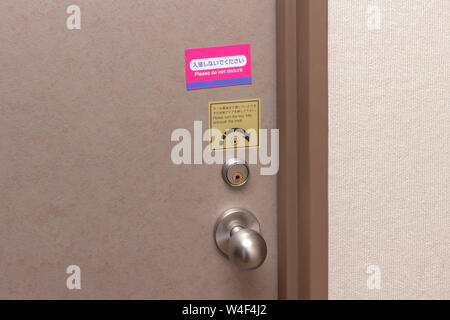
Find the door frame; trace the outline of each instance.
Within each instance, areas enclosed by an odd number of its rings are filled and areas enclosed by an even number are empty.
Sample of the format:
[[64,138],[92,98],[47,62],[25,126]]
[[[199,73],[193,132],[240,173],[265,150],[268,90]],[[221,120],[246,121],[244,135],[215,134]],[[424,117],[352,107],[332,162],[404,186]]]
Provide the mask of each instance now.
[[276,6],[277,30],[277,124],[280,131],[280,168],[278,176],[278,215],[278,287],[279,299],[328,299],[328,293],[328,0],[277,0]]

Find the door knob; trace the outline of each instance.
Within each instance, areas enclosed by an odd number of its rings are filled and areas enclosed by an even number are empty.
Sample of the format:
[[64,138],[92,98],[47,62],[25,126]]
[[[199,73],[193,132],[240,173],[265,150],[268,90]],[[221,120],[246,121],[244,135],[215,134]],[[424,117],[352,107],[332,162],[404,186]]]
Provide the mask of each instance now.
[[216,244],[220,251],[224,254],[237,266],[244,269],[255,269],[262,265],[265,260],[267,253],[267,248],[266,243],[260,232],[260,224],[254,215],[248,210],[240,208],[233,208],[224,212],[218,219],[216,223],[214,232]]

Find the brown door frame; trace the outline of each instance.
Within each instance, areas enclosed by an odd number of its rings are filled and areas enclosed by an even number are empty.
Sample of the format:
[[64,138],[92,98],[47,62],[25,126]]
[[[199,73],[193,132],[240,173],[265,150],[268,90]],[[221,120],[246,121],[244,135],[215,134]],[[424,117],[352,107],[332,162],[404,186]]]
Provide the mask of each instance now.
[[280,132],[280,169],[278,179],[278,263],[279,299],[328,299],[328,293],[328,104],[328,33],[328,0],[277,0],[277,119]]

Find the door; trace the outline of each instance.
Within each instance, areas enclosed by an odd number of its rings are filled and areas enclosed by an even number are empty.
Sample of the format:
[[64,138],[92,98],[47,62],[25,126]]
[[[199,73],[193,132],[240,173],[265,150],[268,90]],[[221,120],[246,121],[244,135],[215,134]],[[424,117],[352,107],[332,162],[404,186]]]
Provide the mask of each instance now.
[[[208,128],[208,102],[261,98],[261,128],[276,128],[276,71],[275,0],[191,0],[107,1],[79,0],[67,1],[5,0],[0,2],[0,240],[0,299],[277,299],[276,175],[260,175],[261,164],[250,165],[251,178],[243,188],[231,188],[222,180],[221,165],[175,165],[170,156],[177,142],[171,141],[171,133],[177,129],[188,129],[194,141],[194,121],[201,121],[203,131]],[[186,90],[185,49],[250,43],[253,82],[249,84],[197,90]],[[214,224],[222,212],[236,206],[252,211],[261,225],[261,233],[267,245],[267,258],[261,267],[251,271],[238,269],[217,249],[213,235]],[[68,20],[75,11],[67,10],[72,4],[80,8],[80,24],[70,29]],[[79,287],[70,286],[72,279]]]

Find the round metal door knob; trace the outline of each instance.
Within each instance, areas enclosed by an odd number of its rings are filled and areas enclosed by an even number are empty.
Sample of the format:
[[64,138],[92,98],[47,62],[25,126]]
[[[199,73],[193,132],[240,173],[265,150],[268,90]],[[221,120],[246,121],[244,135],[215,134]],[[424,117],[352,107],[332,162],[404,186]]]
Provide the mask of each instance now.
[[217,221],[215,227],[215,236],[216,244],[220,251],[228,257],[234,264],[243,269],[255,269],[262,265],[267,255],[267,248],[266,243],[260,232],[260,226],[258,221],[254,215],[248,210],[239,208],[234,208],[228,210],[221,215]]

